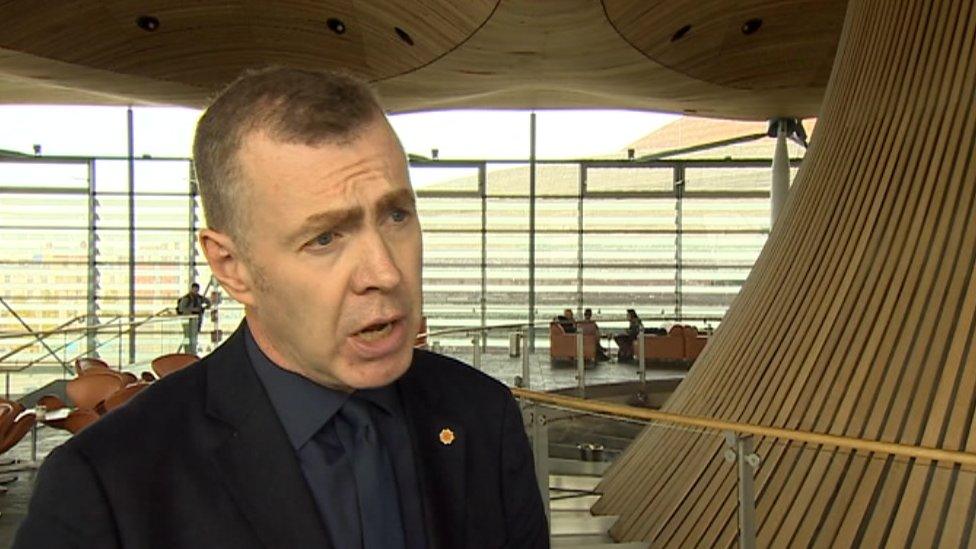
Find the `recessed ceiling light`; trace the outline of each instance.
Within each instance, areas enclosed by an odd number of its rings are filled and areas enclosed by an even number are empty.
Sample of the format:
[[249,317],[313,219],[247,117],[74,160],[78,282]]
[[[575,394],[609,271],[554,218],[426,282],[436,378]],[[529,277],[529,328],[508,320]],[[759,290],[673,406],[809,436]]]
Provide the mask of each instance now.
[[671,42],[675,42],[679,40],[685,36],[691,29],[691,25],[684,25],[675,32],[672,36],[670,40]]
[[414,43],[412,38],[406,31],[399,27],[395,27],[395,31],[399,38],[404,42],[413,47]]
[[142,15],[137,18],[135,24],[141,29],[148,32],[152,32],[157,30],[160,26],[160,22],[158,18],[154,16],[150,15]]
[[763,23],[762,19],[758,18],[748,19],[742,26],[741,29],[742,33],[746,35],[750,35],[754,33],[759,30]]
[[345,33],[346,29],[344,22],[337,18],[328,18],[326,22],[327,27],[336,34],[340,35]]

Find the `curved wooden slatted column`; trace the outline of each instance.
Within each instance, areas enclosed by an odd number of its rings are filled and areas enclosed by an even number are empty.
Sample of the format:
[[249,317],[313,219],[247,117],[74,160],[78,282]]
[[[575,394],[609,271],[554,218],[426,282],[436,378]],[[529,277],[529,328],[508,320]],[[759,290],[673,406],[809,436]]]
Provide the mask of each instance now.
[[[976,161],[976,0],[853,0],[850,6],[814,141],[795,182],[791,199],[742,291],[712,342],[664,409],[669,411],[871,439],[976,452]],[[759,546],[976,546],[976,472],[945,463],[925,462],[759,438],[755,443],[763,462],[756,474]],[[594,512],[622,515],[610,533],[618,540],[650,540],[653,546],[728,546],[736,544],[736,480],[733,468],[722,460],[723,440],[715,433],[699,433],[650,426],[605,476]]]

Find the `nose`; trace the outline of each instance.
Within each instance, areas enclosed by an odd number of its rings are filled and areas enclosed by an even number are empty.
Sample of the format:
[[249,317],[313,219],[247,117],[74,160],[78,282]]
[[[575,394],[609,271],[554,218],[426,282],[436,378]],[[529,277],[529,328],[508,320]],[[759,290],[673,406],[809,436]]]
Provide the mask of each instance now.
[[371,291],[389,292],[398,286],[402,279],[402,275],[389,245],[379,231],[365,231],[357,247],[357,265],[353,277],[353,290],[357,293],[365,293]]

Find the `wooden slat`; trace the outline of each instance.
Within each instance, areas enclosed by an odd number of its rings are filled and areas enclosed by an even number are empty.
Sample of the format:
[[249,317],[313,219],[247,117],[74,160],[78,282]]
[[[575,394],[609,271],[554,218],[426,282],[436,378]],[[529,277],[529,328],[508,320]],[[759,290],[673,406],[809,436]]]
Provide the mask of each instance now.
[[[749,278],[718,332],[663,410],[785,428],[955,450],[976,449],[976,280],[976,116],[976,3],[972,0],[857,0],[850,5],[818,127],[787,206]],[[755,444],[763,462],[756,475],[759,546],[966,546],[975,543],[976,485],[973,472],[947,464],[759,437]],[[735,479],[714,441],[702,434],[656,428],[645,431],[604,477],[595,511],[621,515],[610,532],[621,541],[647,540],[654,546],[735,546],[737,533]]]

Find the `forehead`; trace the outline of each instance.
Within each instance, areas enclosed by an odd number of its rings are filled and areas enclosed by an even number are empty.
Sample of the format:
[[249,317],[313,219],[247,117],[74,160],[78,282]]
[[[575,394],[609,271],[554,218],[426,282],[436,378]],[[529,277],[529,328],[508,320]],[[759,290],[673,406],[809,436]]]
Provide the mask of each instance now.
[[291,196],[312,199],[316,197],[338,197],[372,191],[387,192],[392,188],[409,187],[406,159],[398,140],[384,118],[364,127],[348,139],[317,144],[292,143],[279,141],[266,132],[258,131],[245,136],[238,158],[244,181],[250,192],[264,205],[266,200]]

